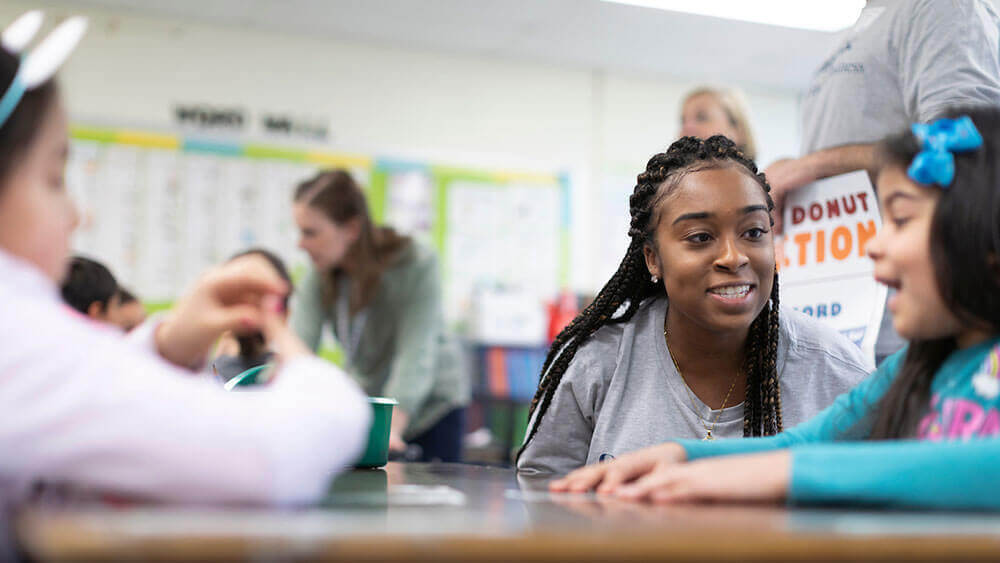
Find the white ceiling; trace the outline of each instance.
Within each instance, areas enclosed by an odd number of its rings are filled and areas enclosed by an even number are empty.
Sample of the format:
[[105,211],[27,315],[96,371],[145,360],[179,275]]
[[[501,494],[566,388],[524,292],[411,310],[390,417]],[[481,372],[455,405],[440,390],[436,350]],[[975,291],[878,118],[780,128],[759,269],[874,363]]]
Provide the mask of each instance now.
[[830,47],[833,34],[776,27],[589,0],[109,0],[75,0],[80,4],[147,15],[167,16],[185,20],[400,46],[499,57],[590,69],[664,76],[687,80],[736,83],[751,87],[785,91],[801,89]]

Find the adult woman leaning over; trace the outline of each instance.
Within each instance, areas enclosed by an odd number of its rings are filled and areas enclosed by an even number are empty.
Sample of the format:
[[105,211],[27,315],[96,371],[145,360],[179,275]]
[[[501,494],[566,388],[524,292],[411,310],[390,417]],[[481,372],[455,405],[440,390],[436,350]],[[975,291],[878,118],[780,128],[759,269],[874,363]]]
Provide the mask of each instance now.
[[772,435],[812,417],[872,370],[858,348],[837,332],[800,313],[780,306],[770,212],[773,208],[766,179],[729,139],[717,135],[706,140],[686,136],[650,159],[630,198],[631,242],[619,268],[591,304],[555,340],[543,368],[541,381],[533,402],[527,438],[518,459],[519,472],[560,473],[675,438],[709,439]]
[[299,185],[294,194],[293,214],[300,233],[299,247],[308,253],[313,266],[295,292],[291,324],[300,337],[315,350],[319,347],[323,327],[328,323],[346,355],[347,368],[369,395],[392,397],[399,402],[393,413],[390,450],[405,450],[408,442],[421,446],[421,460],[460,461],[465,412],[470,393],[468,377],[463,373],[457,343],[446,336],[438,261],[433,251],[388,227],[374,225],[362,190],[345,170],[324,171]]

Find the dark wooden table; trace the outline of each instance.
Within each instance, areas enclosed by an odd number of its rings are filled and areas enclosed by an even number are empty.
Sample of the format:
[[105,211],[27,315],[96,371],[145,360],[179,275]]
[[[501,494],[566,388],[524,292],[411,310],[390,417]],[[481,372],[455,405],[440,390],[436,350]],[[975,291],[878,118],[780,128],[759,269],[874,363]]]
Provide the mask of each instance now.
[[390,464],[384,470],[354,471],[339,477],[322,506],[292,510],[187,507],[74,500],[42,500],[23,507],[15,514],[16,536],[23,551],[40,560],[120,559],[141,560],[200,560],[217,559],[294,560],[544,561],[559,560],[592,561],[626,560],[725,561],[864,560],[975,561],[1000,560],[1000,515],[982,514],[799,509],[771,506],[653,506],[620,502],[587,495],[548,495],[544,480],[518,479],[511,470],[452,464]]

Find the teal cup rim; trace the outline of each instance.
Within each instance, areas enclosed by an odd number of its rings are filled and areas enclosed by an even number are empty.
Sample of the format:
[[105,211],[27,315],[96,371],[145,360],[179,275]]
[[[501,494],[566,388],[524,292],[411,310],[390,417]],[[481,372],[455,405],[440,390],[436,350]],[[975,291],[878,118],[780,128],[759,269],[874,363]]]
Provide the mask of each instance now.
[[373,404],[388,405],[399,405],[398,401],[394,399],[385,397],[368,397],[369,402]]
[[246,385],[245,380],[251,380],[255,381],[259,374],[265,370],[274,367],[274,363],[266,363],[248,369],[235,376],[224,383],[224,388],[228,391],[232,391],[237,387]]

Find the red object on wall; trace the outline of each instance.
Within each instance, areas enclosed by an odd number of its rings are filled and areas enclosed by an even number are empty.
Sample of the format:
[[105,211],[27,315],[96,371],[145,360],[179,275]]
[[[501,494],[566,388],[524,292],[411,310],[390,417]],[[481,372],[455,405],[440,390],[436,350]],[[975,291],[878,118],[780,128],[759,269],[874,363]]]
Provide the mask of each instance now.
[[552,342],[561,331],[578,315],[579,311],[576,295],[569,291],[562,291],[554,302],[548,305],[549,318],[548,335],[548,341]]

